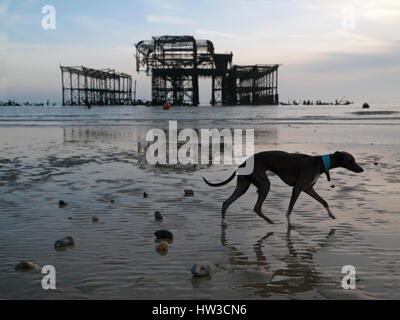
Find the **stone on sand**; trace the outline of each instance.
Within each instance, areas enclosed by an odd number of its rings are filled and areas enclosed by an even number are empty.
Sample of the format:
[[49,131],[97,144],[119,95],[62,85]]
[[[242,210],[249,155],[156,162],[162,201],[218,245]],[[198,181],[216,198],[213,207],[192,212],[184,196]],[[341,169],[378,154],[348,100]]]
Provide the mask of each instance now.
[[186,197],[193,197],[194,195],[194,191],[190,189],[186,189],[185,191],[184,189],[184,193]]
[[162,221],[163,220],[163,216],[162,215],[159,211],[155,211],[154,215],[156,220],[158,221]]
[[159,243],[156,247],[156,250],[159,251],[164,251],[168,250],[168,242],[162,241],[164,242]]
[[24,271],[22,272],[31,271],[37,269],[38,266],[35,264],[29,261],[23,261],[16,265],[14,269],[17,271]]
[[73,238],[69,236],[55,242],[55,248],[57,249],[71,247],[75,246],[75,242]]
[[64,201],[64,200],[60,200],[59,203],[59,207],[62,208],[63,208],[65,207],[69,204]]
[[211,272],[211,266],[208,264],[194,264],[191,269],[191,273],[192,273],[194,277],[202,277],[209,276]]
[[161,230],[154,233],[154,235],[159,239],[173,239],[173,235],[170,231],[166,230]]

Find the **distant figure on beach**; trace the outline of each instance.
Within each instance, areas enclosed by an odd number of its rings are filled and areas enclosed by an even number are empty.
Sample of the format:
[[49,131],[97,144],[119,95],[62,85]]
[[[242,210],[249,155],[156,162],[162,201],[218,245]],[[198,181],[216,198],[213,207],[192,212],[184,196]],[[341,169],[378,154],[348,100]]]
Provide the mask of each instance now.
[[86,99],[86,103],[85,103],[89,111],[90,109],[91,111],[91,105]]
[[363,105],[363,109],[369,109],[370,107],[370,105],[369,104],[365,102]]

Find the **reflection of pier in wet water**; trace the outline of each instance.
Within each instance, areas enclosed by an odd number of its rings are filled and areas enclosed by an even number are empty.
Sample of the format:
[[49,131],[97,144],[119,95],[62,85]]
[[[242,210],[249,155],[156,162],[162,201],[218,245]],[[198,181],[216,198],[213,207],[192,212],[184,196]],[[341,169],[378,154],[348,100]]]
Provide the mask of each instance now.
[[147,131],[145,127],[137,126],[139,127],[114,127],[110,126],[108,127],[69,127],[63,128],[63,139],[64,143],[88,142],[110,142],[114,141],[125,142],[138,142],[141,138],[145,137]]
[[[165,152],[166,163],[159,163],[156,167],[177,168],[188,168],[194,170],[211,165],[239,165],[252,155],[253,151],[249,153],[247,143],[263,144],[267,140],[269,145],[274,144],[277,140],[278,132],[276,127],[271,127],[266,129],[256,129],[254,139],[247,135],[246,129],[241,129],[242,135],[236,136],[235,133],[236,129],[206,129],[206,131],[218,130],[217,139],[214,139],[211,135],[209,139],[203,139],[203,129],[192,129],[191,131],[197,137],[193,141],[189,139],[182,140],[177,138],[183,129],[179,129],[175,137],[177,152],[179,152],[183,146],[188,149],[189,154],[186,158],[192,160],[187,165],[181,164],[185,162],[174,163],[170,163],[171,146],[170,141],[170,133],[168,129],[156,129],[164,133],[165,147],[160,146],[160,151]],[[106,143],[133,153],[135,159],[137,159],[139,164],[143,165],[147,165],[147,151],[152,144],[158,141],[158,138],[147,142],[147,134],[154,128],[147,126],[115,126],[93,127],[67,127],[63,128],[63,141],[67,144],[79,143],[84,144],[91,144]],[[226,139],[227,133],[230,133],[230,138]],[[208,163],[204,163],[204,159],[208,159]],[[225,130],[225,135],[221,131]],[[254,152],[259,151],[254,148]]]
[[[163,125],[151,124],[146,125],[116,126],[72,126],[63,128],[63,139],[65,143],[72,142],[76,142],[105,141],[132,141],[145,143],[146,139],[146,134],[151,130],[158,127],[165,132],[167,140],[169,140],[169,134],[167,126],[165,123]],[[258,128],[254,130],[256,144],[258,140],[261,143],[268,141],[268,144],[275,144],[278,139],[278,129],[274,126],[262,128]],[[201,137],[201,130],[206,128],[193,128],[198,137]],[[238,128],[232,128],[230,130],[233,138],[235,129],[241,129],[239,125]],[[244,135],[247,129],[242,129]],[[224,128],[218,128],[219,132]],[[182,129],[178,129],[178,134]],[[210,128],[211,131],[214,128]]]

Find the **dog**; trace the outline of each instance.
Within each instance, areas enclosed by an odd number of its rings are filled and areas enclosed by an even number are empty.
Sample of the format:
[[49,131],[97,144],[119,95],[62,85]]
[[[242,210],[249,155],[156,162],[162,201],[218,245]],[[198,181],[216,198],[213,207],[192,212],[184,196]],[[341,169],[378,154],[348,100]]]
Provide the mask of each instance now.
[[[228,207],[235,201],[247,192],[251,184],[256,186],[258,193],[258,198],[254,210],[258,215],[269,223],[274,225],[274,222],[263,214],[262,210],[262,206],[270,190],[270,182],[265,171],[270,171],[276,174],[284,182],[293,188],[289,206],[286,215],[289,228],[293,228],[295,225],[291,223],[291,214],[295,204],[301,192],[304,192],[323,205],[332,219],[337,219],[331,211],[328,203],[314,190],[314,186],[321,174],[325,173],[329,182],[330,176],[329,170],[337,168],[344,168],[356,173],[364,172],[363,168],[357,164],[355,159],[350,153],[344,152],[336,152],[332,154],[320,156],[312,156],[304,154],[293,153],[289,153],[281,151],[265,151],[254,155],[252,159],[254,167],[252,173],[247,175],[240,175],[237,173],[238,169],[225,181],[220,183],[211,183],[204,178],[203,179],[210,187],[217,187],[225,185],[232,181],[236,175],[238,176],[236,188],[231,196],[223,203],[222,210],[222,225],[226,226],[225,218]],[[249,159],[238,167],[240,168],[247,166]]]

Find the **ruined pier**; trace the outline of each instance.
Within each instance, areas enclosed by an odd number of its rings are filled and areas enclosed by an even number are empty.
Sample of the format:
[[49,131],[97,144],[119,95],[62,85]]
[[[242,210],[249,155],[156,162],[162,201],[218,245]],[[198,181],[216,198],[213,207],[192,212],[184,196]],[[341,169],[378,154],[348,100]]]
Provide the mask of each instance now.
[[152,105],[161,105],[167,102],[177,105],[186,105],[197,106],[199,102],[199,78],[211,78],[211,96],[210,101],[212,105],[220,104],[227,105],[274,105],[279,103],[278,84],[278,64],[268,65],[252,65],[248,66],[232,65],[233,53],[216,53],[212,42],[208,40],[197,40],[192,36],[161,36],[135,43],[136,51],[136,64],[137,72],[143,72],[152,77]]
[[98,70],[81,66],[77,67],[67,66],[60,66],[62,82],[62,103],[64,106],[81,105],[123,105],[132,103],[132,78],[129,74],[119,73],[112,69],[104,69]]

